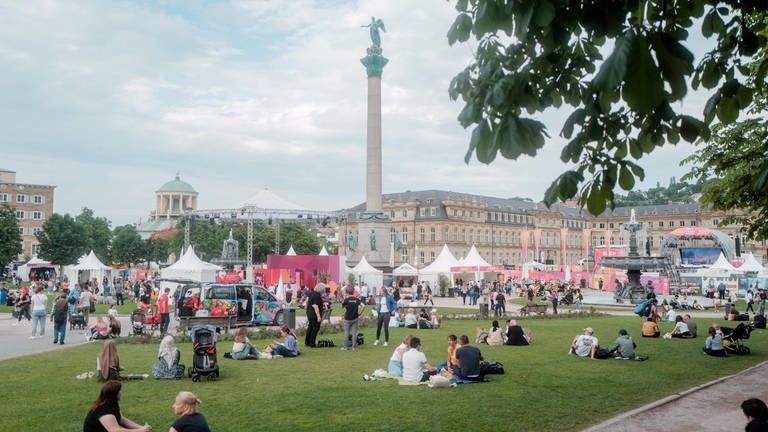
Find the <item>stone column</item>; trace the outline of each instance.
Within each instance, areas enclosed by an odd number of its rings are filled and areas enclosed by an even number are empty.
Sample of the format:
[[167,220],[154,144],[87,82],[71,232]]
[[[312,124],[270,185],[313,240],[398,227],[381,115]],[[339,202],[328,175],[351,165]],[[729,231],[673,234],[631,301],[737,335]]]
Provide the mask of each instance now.
[[366,173],[366,211],[371,212],[377,212],[382,210],[382,155],[382,150],[381,143],[382,139],[381,128],[381,75],[369,75],[368,79],[367,130],[367,143],[366,152],[367,156]]

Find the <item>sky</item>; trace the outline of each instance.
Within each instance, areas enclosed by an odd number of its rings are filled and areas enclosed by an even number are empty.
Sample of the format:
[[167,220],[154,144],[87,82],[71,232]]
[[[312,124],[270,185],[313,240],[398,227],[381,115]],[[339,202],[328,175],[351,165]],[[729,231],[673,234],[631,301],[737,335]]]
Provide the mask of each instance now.
[[[234,208],[264,187],[294,203],[318,210],[345,209],[364,202],[367,77],[360,61],[371,41],[366,28],[372,15],[385,21],[382,46],[389,61],[382,78],[383,193],[435,189],[502,197],[530,197],[538,202],[553,179],[568,167],[558,159],[564,141],[557,135],[568,112],[552,112],[538,119],[546,123],[551,137],[538,157],[512,161],[499,158],[490,165],[463,161],[470,135],[455,120],[464,105],[448,98],[449,80],[471,62],[474,42],[449,47],[446,34],[456,15],[452,3],[441,0],[374,0],[210,1],[192,0],[76,1],[33,0],[0,2],[0,89],[4,98],[0,104],[0,168],[16,171],[18,183],[56,185],[54,212],[76,214],[85,206],[111,221],[113,227],[145,220],[155,205],[155,191],[179,172],[199,193],[199,208]],[[687,172],[678,162],[691,153],[691,146],[680,144],[663,148],[642,159],[647,179],[636,188],[643,189]],[[694,93],[684,101],[686,108],[700,113],[704,98]]]

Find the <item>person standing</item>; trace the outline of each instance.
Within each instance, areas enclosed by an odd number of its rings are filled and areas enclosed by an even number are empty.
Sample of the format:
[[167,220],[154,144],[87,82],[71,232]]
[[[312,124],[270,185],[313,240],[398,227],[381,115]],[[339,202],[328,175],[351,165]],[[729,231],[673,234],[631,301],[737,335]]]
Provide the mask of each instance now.
[[38,287],[31,299],[32,315],[32,335],[29,339],[37,338],[37,332],[38,324],[40,327],[40,337],[43,337],[45,333],[45,320],[47,313],[47,298],[42,287]]
[[210,432],[210,429],[204,416],[197,411],[198,406],[203,402],[190,392],[183,391],[178,393],[172,408],[175,414],[180,416],[172,425],[168,432]]
[[722,280],[718,285],[717,288],[718,293],[720,301],[721,300],[725,300],[726,288],[726,286]]
[[506,298],[503,291],[499,291],[495,296],[494,313],[495,317],[497,318],[501,317],[505,315],[505,308]]
[[22,317],[26,317],[29,323],[31,321],[30,308],[31,298],[29,294],[29,290],[26,286],[21,288],[21,293],[18,298],[15,304],[18,309],[18,322],[14,325],[20,325],[21,323]]
[[63,346],[66,332],[66,326],[68,315],[68,297],[66,293],[61,293],[54,303],[53,312],[51,316],[51,320],[53,323],[53,333],[54,337],[53,344],[59,343]]
[[432,304],[432,306],[434,306],[432,289],[431,288],[428,282],[425,287],[425,300],[424,305],[428,304],[426,303],[428,302]]
[[373,345],[379,345],[382,326],[384,329],[385,337],[384,346],[388,346],[389,330],[389,322],[393,312],[397,312],[397,304],[393,298],[388,293],[385,287],[381,287],[380,291],[380,295],[377,301],[377,328],[376,339]]
[[352,351],[357,350],[358,321],[361,311],[364,309],[365,305],[359,298],[354,296],[354,291],[352,287],[346,286],[346,296],[342,303],[342,307],[345,309],[343,327],[345,340],[340,350],[347,350],[347,340],[351,338],[350,343]]
[[755,312],[754,307],[754,295],[752,291],[753,290],[748,290],[745,298],[747,306],[746,307],[745,313],[749,313],[750,311],[753,313]]
[[94,300],[93,299],[93,294],[91,293],[88,284],[83,284],[82,291],[79,298],[78,305],[78,310],[82,313],[84,321],[87,328],[89,323],[89,316],[91,304]]
[[318,283],[313,290],[310,291],[307,300],[306,310],[308,322],[308,326],[305,338],[305,346],[314,348],[316,345],[316,339],[320,328],[320,324],[322,317],[322,310],[324,306],[322,295],[325,291],[326,285],[323,283]]
[[124,286],[122,282],[123,281],[119,281],[115,284],[115,288],[116,304],[119,305],[123,305],[124,303],[124,296],[123,298]]
[[170,288],[165,288],[163,293],[159,297],[157,302],[158,306],[158,312],[160,315],[160,329],[161,335],[166,335],[170,321],[169,300]]
[[552,288],[551,295],[551,301],[553,309],[553,314],[557,315],[558,313],[557,308],[559,299],[558,298],[559,294],[557,290],[553,289]]

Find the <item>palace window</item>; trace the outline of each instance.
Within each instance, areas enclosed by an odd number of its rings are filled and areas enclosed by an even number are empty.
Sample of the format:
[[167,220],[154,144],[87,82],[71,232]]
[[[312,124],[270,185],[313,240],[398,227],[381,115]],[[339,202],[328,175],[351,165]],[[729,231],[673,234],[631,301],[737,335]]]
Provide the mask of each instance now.
[[425,242],[425,229],[424,227],[420,227],[419,234],[420,234],[419,238],[421,242]]
[[430,227],[430,239],[432,242],[436,241],[436,231],[435,227]]
[[407,244],[408,240],[408,228],[405,226],[403,226],[402,231],[402,236],[401,240],[403,244]]

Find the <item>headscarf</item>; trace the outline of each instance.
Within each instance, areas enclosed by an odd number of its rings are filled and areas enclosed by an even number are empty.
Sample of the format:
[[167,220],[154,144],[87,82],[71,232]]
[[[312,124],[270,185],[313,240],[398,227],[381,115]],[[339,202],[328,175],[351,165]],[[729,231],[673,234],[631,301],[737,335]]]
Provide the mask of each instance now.
[[173,336],[167,334],[162,340],[159,347],[158,356],[159,359],[165,359],[166,363],[169,367],[173,366],[175,361],[176,353],[178,350],[175,346],[175,342]]
[[109,339],[104,342],[103,348],[98,357],[99,361],[101,375],[104,380],[109,380],[109,372],[111,367],[119,368],[119,358],[117,352],[116,345],[114,340]]

